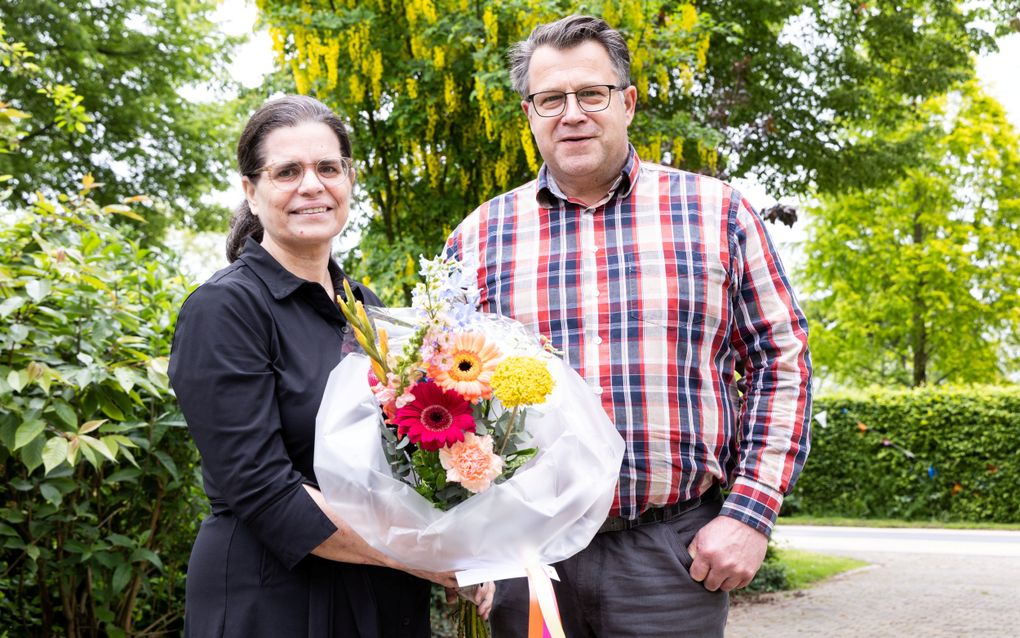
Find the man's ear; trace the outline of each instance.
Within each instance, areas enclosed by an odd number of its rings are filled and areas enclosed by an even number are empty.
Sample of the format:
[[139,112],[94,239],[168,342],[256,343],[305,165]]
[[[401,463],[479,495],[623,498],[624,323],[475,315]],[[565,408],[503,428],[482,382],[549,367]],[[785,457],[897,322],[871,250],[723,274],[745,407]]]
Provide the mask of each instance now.
[[632,120],[636,111],[637,93],[637,89],[633,84],[620,91],[623,94],[627,116],[628,125]]
[[529,112],[530,103],[526,100],[521,100],[521,104],[522,109],[527,117],[530,113]]

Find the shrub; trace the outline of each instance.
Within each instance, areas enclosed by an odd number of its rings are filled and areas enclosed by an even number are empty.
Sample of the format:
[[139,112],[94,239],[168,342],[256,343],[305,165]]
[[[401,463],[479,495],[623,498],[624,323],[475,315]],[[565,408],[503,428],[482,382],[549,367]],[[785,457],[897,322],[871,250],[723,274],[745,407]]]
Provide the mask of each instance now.
[[[1020,446],[1020,387],[941,387],[906,390],[872,390],[817,399],[810,457],[789,503],[799,511],[810,515],[999,522],[1020,522],[1020,467],[1015,458]],[[818,415],[824,415],[826,426],[819,424]]]
[[182,624],[184,568],[205,501],[198,490],[197,457],[169,389],[166,367],[175,314],[188,287],[165,254],[132,241],[128,230],[109,224],[113,214],[136,215],[129,206],[98,207],[89,197],[94,185],[87,180],[81,192],[51,202],[41,197],[32,211],[0,210],[4,222],[0,230],[0,464],[3,474],[0,509],[0,625],[15,635],[133,635],[178,632]]

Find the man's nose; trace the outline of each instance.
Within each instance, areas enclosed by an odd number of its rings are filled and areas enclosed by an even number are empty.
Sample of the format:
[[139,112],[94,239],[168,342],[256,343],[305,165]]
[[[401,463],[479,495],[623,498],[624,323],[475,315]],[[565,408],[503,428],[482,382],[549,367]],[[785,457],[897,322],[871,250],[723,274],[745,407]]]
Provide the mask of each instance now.
[[581,108],[576,94],[568,94],[565,98],[566,101],[561,119],[568,122],[574,122],[583,120],[587,118],[588,114]]

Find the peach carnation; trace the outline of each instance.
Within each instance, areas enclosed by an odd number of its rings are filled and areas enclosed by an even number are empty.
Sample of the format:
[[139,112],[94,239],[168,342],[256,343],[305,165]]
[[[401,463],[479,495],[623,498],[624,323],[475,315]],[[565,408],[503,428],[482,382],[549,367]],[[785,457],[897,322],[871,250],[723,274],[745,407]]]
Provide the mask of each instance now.
[[493,453],[493,440],[491,436],[479,436],[465,431],[464,441],[455,443],[448,447],[440,448],[439,455],[441,463],[446,472],[447,481],[459,483],[472,493],[479,493],[489,488],[491,484],[503,471],[504,460],[498,455]]

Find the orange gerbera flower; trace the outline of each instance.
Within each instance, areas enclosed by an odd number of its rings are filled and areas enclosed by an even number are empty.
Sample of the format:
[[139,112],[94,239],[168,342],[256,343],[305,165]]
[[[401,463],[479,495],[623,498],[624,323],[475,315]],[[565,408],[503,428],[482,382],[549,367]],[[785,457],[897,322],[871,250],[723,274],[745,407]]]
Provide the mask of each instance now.
[[431,367],[430,375],[438,385],[447,390],[456,392],[466,400],[476,403],[482,398],[489,399],[493,396],[490,384],[491,377],[502,357],[502,353],[494,344],[487,342],[483,334],[470,332],[457,335],[449,352],[452,363],[447,370]]

